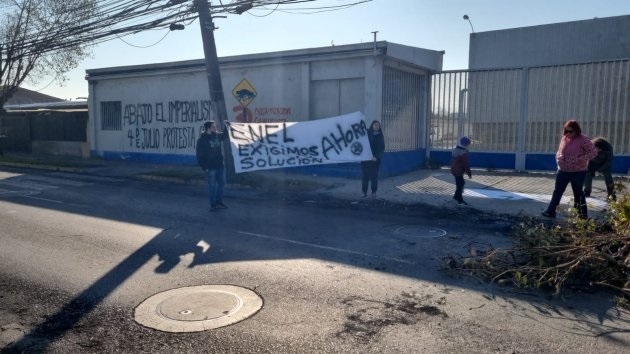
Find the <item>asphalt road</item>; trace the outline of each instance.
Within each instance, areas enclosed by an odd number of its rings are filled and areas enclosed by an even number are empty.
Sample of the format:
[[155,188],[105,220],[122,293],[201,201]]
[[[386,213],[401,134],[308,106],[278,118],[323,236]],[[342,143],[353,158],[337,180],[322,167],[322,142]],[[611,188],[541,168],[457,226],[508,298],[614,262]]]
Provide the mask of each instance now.
[[[630,315],[615,308],[608,294],[576,294],[560,299],[455,277],[440,270],[441,258],[450,253],[464,253],[468,247],[503,246],[511,244],[510,221],[477,214],[446,212],[424,208],[405,210],[383,206],[376,201],[355,205],[305,194],[281,198],[261,197],[255,193],[232,194],[226,201],[231,209],[209,213],[205,192],[198,187],[61,173],[2,169],[0,173],[0,329],[0,346],[7,352],[267,353],[619,353],[630,345]],[[232,284],[253,290],[265,301],[262,309],[252,317],[229,326],[197,333],[168,333],[141,326],[133,320],[134,307],[150,296],[173,288],[204,284]]]

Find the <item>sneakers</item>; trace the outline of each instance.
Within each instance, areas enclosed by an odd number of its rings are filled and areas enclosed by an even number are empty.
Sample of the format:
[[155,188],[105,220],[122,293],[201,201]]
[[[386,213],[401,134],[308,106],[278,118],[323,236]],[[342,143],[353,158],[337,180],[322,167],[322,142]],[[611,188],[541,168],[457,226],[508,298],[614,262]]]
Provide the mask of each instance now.
[[369,198],[368,197],[368,195],[366,194],[364,194],[362,198],[363,199]]
[[222,202],[218,202],[217,204],[211,205],[210,209],[209,211],[213,212],[222,209],[227,209],[228,207]]
[[455,197],[452,198],[456,201],[457,201],[459,205],[467,205],[469,204],[462,199],[458,199]]
[[556,217],[556,213],[554,212],[545,211],[541,213],[542,216],[550,218],[554,218]]

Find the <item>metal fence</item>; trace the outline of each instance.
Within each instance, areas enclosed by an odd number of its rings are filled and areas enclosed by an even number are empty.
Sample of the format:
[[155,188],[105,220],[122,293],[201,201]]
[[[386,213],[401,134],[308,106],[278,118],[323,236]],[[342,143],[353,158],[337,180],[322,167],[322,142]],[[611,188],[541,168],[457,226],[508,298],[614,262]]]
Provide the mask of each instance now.
[[383,73],[383,102],[382,123],[386,141],[387,151],[404,151],[417,149],[422,145],[421,137],[423,118],[426,114],[427,109],[426,98],[428,94],[427,86],[428,76],[406,72],[385,66]]
[[429,127],[429,149],[433,151],[450,150],[455,146],[459,136],[468,135],[473,139],[475,151],[488,152],[503,152],[516,154],[516,167],[521,170],[525,155],[529,153],[555,153],[562,133],[562,124],[569,119],[576,119],[580,124],[584,133],[590,137],[603,136],[609,139],[614,147],[615,155],[630,155],[630,59],[593,63],[500,70],[466,71],[449,71],[434,75],[431,82],[432,97]]

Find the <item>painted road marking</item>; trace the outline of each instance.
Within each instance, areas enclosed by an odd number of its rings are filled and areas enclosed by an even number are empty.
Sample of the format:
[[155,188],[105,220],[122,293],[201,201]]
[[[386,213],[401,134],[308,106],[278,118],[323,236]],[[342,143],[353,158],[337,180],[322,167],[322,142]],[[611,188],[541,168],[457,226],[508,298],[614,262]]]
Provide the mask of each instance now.
[[333,247],[314,244],[298,241],[282,238],[265,235],[261,234],[242,231],[238,231],[238,233],[245,235],[268,239],[272,240],[300,245],[308,247],[316,248],[321,249],[342,253],[357,255],[365,257],[380,259],[390,261],[412,265],[416,263],[396,258],[387,257],[376,255],[355,251]]
[[[535,194],[515,192],[500,190],[478,189],[465,189],[464,195],[473,197],[506,200],[512,200],[516,201],[521,200],[533,200],[546,203],[550,201],[552,195],[544,194]],[[608,208],[608,202],[603,200],[592,198],[587,198],[588,205],[598,209]],[[563,196],[561,202],[562,203],[572,203],[572,192],[568,191],[571,196]]]

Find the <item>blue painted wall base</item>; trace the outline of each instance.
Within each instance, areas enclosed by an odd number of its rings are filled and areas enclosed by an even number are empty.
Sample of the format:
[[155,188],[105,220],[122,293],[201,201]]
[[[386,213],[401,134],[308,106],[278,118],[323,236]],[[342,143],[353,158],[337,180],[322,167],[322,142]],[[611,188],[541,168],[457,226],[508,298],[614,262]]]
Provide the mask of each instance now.
[[[426,150],[421,149],[412,151],[388,152],[384,154],[380,170],[380,177],[395,176],[432,165],[436,167],[450,165],[451,151],[431,151],[429,160],[425,158]],[[105,152],[98,154],[92,150],[92,156],[101,156],[107,160],[126,160],[162,164],[197,165],[196,157],[192,155],[185,155],[138,153]],[[359,162],[348,163],[330,164],[302,167],[294,167],[282,169],[291,172],[326,176],[356,178],[361,178],[361,168]],[[515,153],[491,153],[471,151],[469,157],[472,168],[515,170]],[[555,154],[527,154],[525,160],[525,169],[531,171],[556,171]],[[630,156],[615,156],[613,160],[613,174],[630,174]]]
[[[414,151],[390,152],[384,154],[381,165],[380,172],[380,177],[385,177],[399,175],[425,166],[426,162],[425,156],[426,150],[416,150]],[[108,151],[99,153],[92,151],[92,156],[101,156],[107,160],[125,160],[161,164],[190,165],[197,165],[196,157],[192,155],[185,155],[142,153],[125,153]],[[303,167],[294,167],[279,169],[296,173],[311,174],[326,176],[354,178],[361,178],[361,169],[360,162],[353,162],[351,163],[328,164]]]

